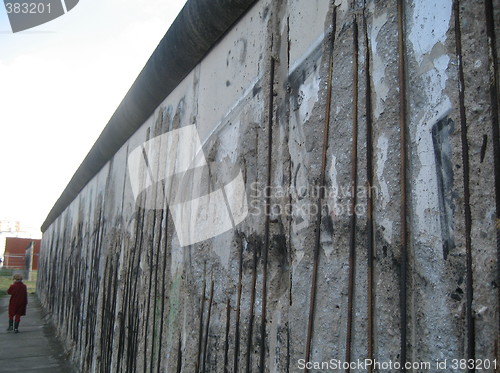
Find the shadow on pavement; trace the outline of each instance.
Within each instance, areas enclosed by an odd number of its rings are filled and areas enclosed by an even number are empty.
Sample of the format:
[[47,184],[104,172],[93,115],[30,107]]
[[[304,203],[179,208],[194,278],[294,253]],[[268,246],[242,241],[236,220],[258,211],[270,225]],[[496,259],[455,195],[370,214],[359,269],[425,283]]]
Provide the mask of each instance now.
[[28,301],[27,315],[22,317],[19,329],[19,333],[7,332],[8,322],[8,317],[7,310],[10,297],[6,296],[0,299],[0,373],[16,372],[31,373],[77,373],[78,371],[72,367],[69,361],[69,357],[64,353],[64,349],[55,336],[55,330],[48,321],[35,294],[30,294]]

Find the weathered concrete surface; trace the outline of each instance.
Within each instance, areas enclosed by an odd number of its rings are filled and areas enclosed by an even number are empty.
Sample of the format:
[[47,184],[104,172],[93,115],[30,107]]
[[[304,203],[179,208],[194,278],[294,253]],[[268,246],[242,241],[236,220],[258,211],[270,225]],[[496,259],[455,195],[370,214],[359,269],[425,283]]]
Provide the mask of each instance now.
[[[494,185],[500,157],[494,150],[498,140],[489,88],[498,72],[486,73],[493,63],[486,34],[484,1],[460,2],[457,27],[453,1],[406,1],[400,14],[396,2],[366,1],[291,0],[280,2],[261,0],[246,14],[172,92],[44,233],[39,286],[41,301],[51,313],[75,361],[85,371],[238,372],[283,372],[303,370],[300,359],[318,362],[334,359],[354,361],[371,357],[383,362],[431,362],[431,369],[416,368],[412,371],[444,371],[435,362],[448,360],[446,371],[464,371],[452,368],[451,359],[498,359],[499,333],[497,220],[500,185]],[[225,165],[213,168],[209,178],[183,186],[188,190],[225,184],[232,171],[241,171],[245,183],[249,213],[243,223],[211,239],[181,247],[174,212],[163,193],[164,183],[152,183],[151,170],[170,167],[165,149],[147,149],[149,167],[138,182],[149,191],[136,198],[131,186],[130,153],[149,139],[195,124],[207,163]],[[398,17],[403,19],[404,83],[399,78]],[[461,40],[464,82],[460,82],[457,42]],[[405,169],[399,169],[403,154],[408,159]],[[373,241],[373,264],[367,257]],[[499,2],[493,2],[496,16],[500,10]],[[464,87],[463,103],[458,87]],[[407,115],[399,118],[402,105]],[[194,208],[193,217],[204,213]],[[400,230],[406,221],[405,236]],[[401,340],[403,326],[407,337]]]

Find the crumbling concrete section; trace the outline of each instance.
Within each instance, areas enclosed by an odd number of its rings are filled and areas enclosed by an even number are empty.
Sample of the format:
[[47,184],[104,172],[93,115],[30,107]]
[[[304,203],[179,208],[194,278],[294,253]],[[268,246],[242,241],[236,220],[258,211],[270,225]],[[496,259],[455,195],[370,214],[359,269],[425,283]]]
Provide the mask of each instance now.
[[[75,363],[85,372],[233,372],[364,371],[462,372],[474,368],[489,372],[499,370],[499,283],[500,153],[498,111],[499,74],[497,65],[500,4],[492,0],[391,1],[331,0],[246,1],[244,14],[217,39],[148,117],[124,139],[106,159],[96,145],[85,162],[104,166],[86,177],[82,167],[45,223],[38,286],[41,302],[50,313]],[[116,123],[99,140],[113,139]],[[135,101],[128,96],[127,105],[143,105],[135,92]],[[242,6],[243,1],[227,1],[221,6]],[[137,84],[156,71],[145,69]],[[182,32],[183,22],[178,22],[174,32]],[[202,0],[189,0],[193,9]],[[150,61],[159,61],[157,50]],[[195,21],[184,27],[196,28]]]

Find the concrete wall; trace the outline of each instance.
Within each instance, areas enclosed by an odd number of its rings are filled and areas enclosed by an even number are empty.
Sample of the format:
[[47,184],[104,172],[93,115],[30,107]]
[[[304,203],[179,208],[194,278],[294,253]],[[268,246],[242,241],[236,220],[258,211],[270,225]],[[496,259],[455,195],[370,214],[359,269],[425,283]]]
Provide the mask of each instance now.
[[[285,372],[302,370],[299,359],[317,362],[335,359],[354,361],[371,357],[381,362],[433,362],[430,371],[465,371],[451,367],[451,358],[499,359],[499,328],[498,231],[495,223],[500,211],[500,173],[495,36],[499,37],[499,1],[493,1],[494,13],[486,10],[491,1],[403,1],[366,1],[291,0],[285,1],[260,0],[252,7],[167,98],[44,232],[37,291],[73,358],[84,372],[197,372]],[[212,165],[209,177],[183,185],[186,190],[223,184],[230,173],[241,172],[245,187],[248,213],[242,223],[212,238],[181,247],[175,210],[163,196],[164,181],[155,183],[149,172],[166,167],[176,154],[142,144],[191,125],[196,127],[206,160]],[[137,147],[148,156],[147,168],[136,174],[130,156]],[[220,223],[216,221],[203,222],[200,211],[194,209],[191,216],[199,231]],[[133,183],[147,190],[135,196]],[[446,370],[434,364],[448,358]]]

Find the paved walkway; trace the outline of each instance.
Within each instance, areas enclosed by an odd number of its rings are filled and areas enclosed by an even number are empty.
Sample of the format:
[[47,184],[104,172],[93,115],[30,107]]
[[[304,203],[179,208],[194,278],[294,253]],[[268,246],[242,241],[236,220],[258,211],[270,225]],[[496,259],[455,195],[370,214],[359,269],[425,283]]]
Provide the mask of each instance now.
[[0,299],[0,373],[14,372],[19,373],[72,373],[76,372],[66,360],[62,348],[55,338],[53,329],[47,324],[43,318],[43,312],[38,300],[35,295],[30,295],[28,301],[27,316],[21,318],[21,322],[19,328],[19,333],[7,332],[8,322],[8,317],[7,310],[10,296],[6,296]]

